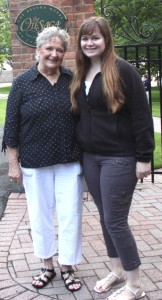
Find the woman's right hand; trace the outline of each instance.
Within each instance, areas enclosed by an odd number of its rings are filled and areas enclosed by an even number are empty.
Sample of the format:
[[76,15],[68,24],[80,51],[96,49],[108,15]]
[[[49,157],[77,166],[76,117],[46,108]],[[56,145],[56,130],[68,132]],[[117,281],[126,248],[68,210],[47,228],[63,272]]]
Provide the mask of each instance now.
[[18,150],[17,148],[7,147],[7,151],[9,163],[9,168],[8,175],[11,181],[13,181],[19,184],[20,183],[22,182],[22,173],[19,163],[18,159],[19,155]]
[[9,168],[8,175],[11,181],[13,181],[17,183],[18,184],[20,184],[22,181],[22,173],[19,163],[11,163],[10,161],[9,166]]

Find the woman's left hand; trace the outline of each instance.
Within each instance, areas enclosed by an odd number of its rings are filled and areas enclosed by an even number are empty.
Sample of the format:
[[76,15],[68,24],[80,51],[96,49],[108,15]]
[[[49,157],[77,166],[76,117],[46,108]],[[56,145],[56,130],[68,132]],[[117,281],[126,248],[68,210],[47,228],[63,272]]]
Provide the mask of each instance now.
[[150,176],[151,170],[151,162],[145,162],[147,163],[143,162],[137,162],[136,165],[136,175],[138,179],[143,179],[143,178],[148,176],[149,174]]

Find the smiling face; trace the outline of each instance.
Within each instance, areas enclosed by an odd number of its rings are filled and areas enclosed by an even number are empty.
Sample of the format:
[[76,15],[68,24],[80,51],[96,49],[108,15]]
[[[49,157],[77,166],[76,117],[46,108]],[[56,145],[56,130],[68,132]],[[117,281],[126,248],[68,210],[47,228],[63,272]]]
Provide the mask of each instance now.
[[93,34],[86,34],[81,36],[80,44],[82,51],[84,54],[86,56],[91,59],[101,58],[100,57],[105,49],[105,40],[103,36],[97,27],[92,33]]
[[39,68],[45,73],[51,72],[53,71],[57,71],[57,69],[59,69],[62,63],[64,57],[65,51],[63,44],[60,38],[56,37],[44,44],[39,48],[37,50],[37,55],[39,58]]

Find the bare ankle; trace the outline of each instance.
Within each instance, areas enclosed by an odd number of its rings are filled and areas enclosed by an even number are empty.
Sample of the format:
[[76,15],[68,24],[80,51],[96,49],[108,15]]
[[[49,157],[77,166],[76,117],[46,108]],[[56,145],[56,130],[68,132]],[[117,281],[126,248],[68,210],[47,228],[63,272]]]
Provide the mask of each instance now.
[[72,266],[70,265],[61,265],[61,269],[64,273],[65,272],[69,270],[73,270]]
[[130,289],[134,290],[135,289],[139,289],[141,286],[141,282],[139,281],[133,282],[127,281],[127,285]]
[[124,270],[121,268],[114,268],[113,270],[112,268],[112,273],[113,273],[119,277],[120,277],[124,274]]
[[47,269],[53,270],[54,268],[53,262],[52,258],[48,258],[50,259],[44,259],[44,267]]

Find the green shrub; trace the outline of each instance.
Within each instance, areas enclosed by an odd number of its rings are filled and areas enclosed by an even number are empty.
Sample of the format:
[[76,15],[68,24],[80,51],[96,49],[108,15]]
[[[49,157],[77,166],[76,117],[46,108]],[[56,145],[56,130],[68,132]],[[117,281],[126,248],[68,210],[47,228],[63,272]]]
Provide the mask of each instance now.
[[7,100],[6,98],[1,98],[0,96],[0,125],[4,125],[5,119],[6,108]]
[[161,133],[155,133],[155,144],[154,159],[154,168],[157,169],[162,167],[162,139],[161,141],[162,137]]

